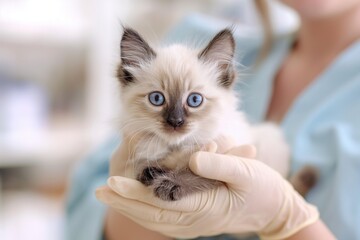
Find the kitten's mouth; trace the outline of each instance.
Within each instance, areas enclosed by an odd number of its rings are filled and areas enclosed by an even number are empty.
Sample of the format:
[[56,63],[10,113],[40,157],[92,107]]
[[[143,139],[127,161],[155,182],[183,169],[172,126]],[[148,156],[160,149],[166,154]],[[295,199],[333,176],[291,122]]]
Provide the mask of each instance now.
[[158,132],[160,137],[166,142],[171,145],[175,144],[180,144],[183,140],[187,138],[191,131],[191,129],[190,125],[187,124],[180,127],[174,127],[167,124],[164,124],[162,130]]
[[180,128],[178,127],[165,127],[164,130],[165,128],[165,132],[169,134],[169,133],[172,134],[185,134],[187,132],[185,128],[181,127]]
[[171,126],[167,124],[164,124],[164,129],[165,133],[172,135],[182,135],[187,133],[188,131],[187,127],[183,125],[184,126],[177,127]]

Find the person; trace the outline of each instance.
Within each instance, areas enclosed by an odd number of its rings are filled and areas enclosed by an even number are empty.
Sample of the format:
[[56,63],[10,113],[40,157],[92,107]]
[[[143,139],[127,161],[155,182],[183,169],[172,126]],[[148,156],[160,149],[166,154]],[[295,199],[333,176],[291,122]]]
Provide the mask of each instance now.
[[[191,238],[199,236],[209,236],[204,239],[233,239],[232,236],[215,236],[224,233],[236,234],[255,232],[265,239],[360,239],[360,191],[356,191],[360,178],[360,30],[358,26],[360,19],[360,0],[319,0],[315,1],[281,0],[300,14],[301,26],[296,33],[275,37],[271,50],[255,69],[238,88],[242,96],[242,108],[254,123],[270,120],[280,124],[292,149],[292,173],[310,163],[320,171],[318,183],[308,195],[306,201],[295,192],[288,183],[270,168],[251,158],[256,158],[254,149],[249,146],[236,147],[230,152],[213,151],[195,153],[190,160],[190,168],[199,175],[223,181],[227,186],[211,191],[197,194],[173,203],[162,202],[151,196],[148,190],[136,181],[120,177],[110,177],[107,187],[99,187],[107,183],[110,154],[119,145],[119,140],[113,139],[81,165],[77,169],[72,180],[67,210],[68,239],[123,239],[169,239],[173,237]],[[185,36],[201,35],[211,37],[218,30],[217,26],[210,25],[204,17],[191,16],[183,21],[173,32],[173,38],[183,40]],[[234,33],[242,53],[241,63],[247,66],[253,65],[259,53],[260,45],[250,36],[238,36]],[[125,156],[123,150],[127,143],[125,139],[110,161],[121,161]],[[108,205],[101,205],[94,196],[97,188],[97,197]]]

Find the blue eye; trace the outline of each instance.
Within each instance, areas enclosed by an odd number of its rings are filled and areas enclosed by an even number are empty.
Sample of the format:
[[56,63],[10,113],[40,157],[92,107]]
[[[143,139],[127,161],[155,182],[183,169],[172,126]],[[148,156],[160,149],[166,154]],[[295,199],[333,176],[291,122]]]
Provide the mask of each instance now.
[[203,96],[198,93],[192,93],[188,96],[187,100],[187,104],[191,107],[195,107],[193,108],[200,106],[203,101]]
[[153,104],[155,106],[160,106],[164,104],[165,100],[165,98],[163,94],[159,92],[154,92],[150,93],[148,97],[151,104]]

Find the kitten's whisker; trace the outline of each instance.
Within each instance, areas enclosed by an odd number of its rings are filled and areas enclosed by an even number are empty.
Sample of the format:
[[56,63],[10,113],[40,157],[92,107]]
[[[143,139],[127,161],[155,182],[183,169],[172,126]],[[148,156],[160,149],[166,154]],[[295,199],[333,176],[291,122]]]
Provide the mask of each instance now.
[[[133,133],[132,134],[131,139],[130,137],[129,144],[131,145],[133,140],[135,139],[137,135],[142,134],[140,133],[146,134],[146,131],[144,130],[150,129],[152,128],[148,126],[143,128],[142,128],[138,130]],[[133,153],[129,152],[129,154],[133,154],[136,150],[137,146],[138,145],[140,141],[135,145],[134,150],[134,152]]]
[[150,150],[149,152],[150,147],[150,143],[151,144],[154,137],[155,136],[151,136],[149,140],[148,139],[147,144],[146,159],[148,167],[150,167],[150,163],[149,156],[148,157]]
[[142,125],[148,123],[145,121],[139,120],[135,120],[133,121],[129,121],[121,124],[123,125],[120,127],[120,130],[124,130],[123,129],[128,127],[132,125],[143,123],[144,124],[140,124]]
[[[150,129],[152,128],[148,126],[137,130],[138,131],[135,131],[129,141],[129,145],[131,145],[135,137],[140,134],[145,132],[146,135],[146,131],[144,130]],[[128,153],[132,160],[133,159],[137,159],[132,156],[135,156],[135,152],[136,152],[141,141],[138,141],[132,149],[133,149],[131,152],[131,148],[130,148]],[[133,166],[133,172],[135,172],[137,163],[138,162],[134,161]]]
[[[159,164],[160,159],[157,159],[156,162],[156,164],[158,167],[159,168],[163,170],[163,169],[160,164],[160,162]],[[156,142],[157,148],[160,144],[160,139],[158,138],[156,138]]]
[[201,147],[196,138],[196,136],[192,136],[195,142],[195,143],[200,151]]

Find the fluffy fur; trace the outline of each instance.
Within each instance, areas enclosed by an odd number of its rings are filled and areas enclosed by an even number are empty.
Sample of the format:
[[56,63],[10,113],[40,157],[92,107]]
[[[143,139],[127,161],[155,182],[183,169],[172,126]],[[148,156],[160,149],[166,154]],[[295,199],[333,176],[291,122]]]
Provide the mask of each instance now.
[[[155,195],[162,199],[171,201],[179,199],[194,192],[210,189],[220,184],[219,182],[202,178],[193,174],[187,167],[190,155],[201,148],[212,140],[221,141],[221,136],[233,139],[237,145],[248,144],[256,144],[261,147],[260,152],[260,159],[264,161],[285,176],[288,170],[288,149],[278,128],[270,124],[259,127],[251,127],[247,121],[243,113],[237,110],[238,100],[233,88],[236,77],[236,72],[233,62],[235,43],[231,30],[225,29],[217,34],[205,48],[199,50],[180,45],[175,45],[154,50],[148,44],[137,32],[125,27],[121,43],[121,63],[118,69],[118,77],[121,83],[122,121],[122,130],[124,135],[139,139],[130,160],[136,168],[127,169],[127,176],[138,179],[146,185],[153,188]],[[186,101],[191,92],[201,94],[203,101],[199,107],[191,107]],[[165,99],[164,105],[154,106],[149,99],[149,94],[155,91],[162,93]],[[271,136],[266,142],[261,131]],[[272,163],[273,158],[278,161]]]

